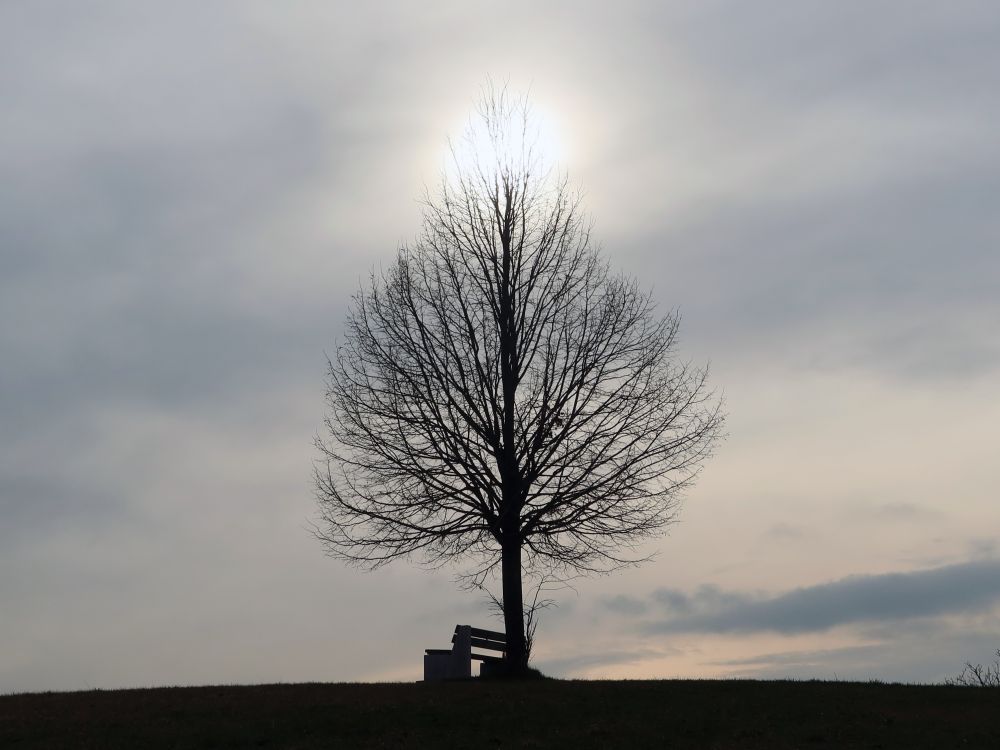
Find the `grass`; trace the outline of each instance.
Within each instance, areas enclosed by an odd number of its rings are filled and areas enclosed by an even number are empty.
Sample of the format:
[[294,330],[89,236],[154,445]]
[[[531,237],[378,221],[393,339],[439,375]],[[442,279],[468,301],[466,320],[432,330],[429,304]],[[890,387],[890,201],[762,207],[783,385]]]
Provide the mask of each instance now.
[[305,684],[171,688],[0,695],[0,748],[149,748],[393,748],[400,747],[477,748],[517,747],[532,748],[977,748],[1000,748],[1000,691],[949,686],[890,685],[877,683],[758,681],[580,681],[540,680],[523,682],[477,681],[430,684]]

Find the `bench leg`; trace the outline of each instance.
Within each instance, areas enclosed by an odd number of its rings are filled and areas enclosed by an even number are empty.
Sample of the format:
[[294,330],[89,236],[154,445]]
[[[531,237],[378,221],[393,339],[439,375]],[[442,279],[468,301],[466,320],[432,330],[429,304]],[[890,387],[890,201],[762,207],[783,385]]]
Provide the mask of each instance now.
[[424,682],[442,681],[450,677],[450,673],[452,664],[452,658],[451,654],[424,654]]

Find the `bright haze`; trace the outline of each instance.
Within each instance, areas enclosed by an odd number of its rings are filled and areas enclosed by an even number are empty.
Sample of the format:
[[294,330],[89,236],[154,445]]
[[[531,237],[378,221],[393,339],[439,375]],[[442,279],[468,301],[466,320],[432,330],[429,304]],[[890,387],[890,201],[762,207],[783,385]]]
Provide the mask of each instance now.
[[566,677],[796,677],[937,681],[1000,648],[1000,223],[1000,95],[1000,9],[995,2],[509,3],[109,3],[3,3],[0,29],[0,691],[179,684],[419,679],[424,647],[444,647],[455,623],[497,627],[483,599],[455,587],[451,573],[398,564],[367,574],[326,559],[308,529],[316,514],[311,475],[323,415],[326,355],[334,355],[351,295],[420,228],[419,196],[444,168],[447,136],[458,137],[488,76],[529,92],[559,163],[582,190],[606,259],[650,288],[663,309],[682,312],[681,357],[712,366],[712,383],[725,395],[728,434],[650,563],[609,577],[577,581],[541,619],[534,662],[548,674]]

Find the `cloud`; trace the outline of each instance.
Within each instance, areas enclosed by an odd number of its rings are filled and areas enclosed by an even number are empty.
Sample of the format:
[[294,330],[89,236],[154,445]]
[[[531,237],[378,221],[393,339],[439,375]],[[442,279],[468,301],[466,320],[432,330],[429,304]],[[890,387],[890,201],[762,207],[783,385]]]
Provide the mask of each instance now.
[[826,665],[832,662],[841,663],[845,661],[871,660],[886,650],[882,644],[873,644],[829,649],[805,650],[769,653],[737,658],[721,660],[710,662],[714,665],[738,667],[797,667],[815,668]]
[[[670,136],[629,140],[642,159],[669,166],[669,194],[652,193],[649,222],[639,222],[629,246],[643,272],[671,258],[669,294],[681,303],[707,354],[751,360],[781,357],[784,367],[815,370],[860,369],[908,380],[938,382],[988,376],[1000,366],[1000,334],[986,322],[1000,313],[993,289],[1000,272],[993,222],[984,202],[999,189],[1000,161],[990,124],[1000,113],[985,70],[997,64],[997,12],[985,5],[966,5],[962,12],[910,13],[890,2],[876,12],[815,4],[765,11],[725,3],[685,13],[666,7],[660,12],[679,33],[672,49],[685,53],[704,86],[690,107],[675,106],[652,95],[644,104],[651,119],[666,121]],[[951,49],[947,60],[930,63],[921,48]],[[731,95],[716,99],[717,85]]]
[[730,668],[729,677],[761,679],[831,679],[854,680],[887,679],[900,682],[940,682],[956,676],[966,661],[977,663],[989,659],[996,649],[998,634],[996,629],[938,626],[930,628],[897,624],[890,632],[866,635],[869,639],[873,636],[879,640],[861,645],[824,649],[778,651],[715,661],[712,665]]
[[912,520],[931,520],[940,518],[942,514],[939,510],[925,507],[914,503],[900,501],[881,504],[871,510],[871,516],[889,522],[894,522]]
[[602,597],[599,602],[600,606],[606,610],[616,614],[633,616],[645,614],[648,610],[649,604],[640,598],[622,594],[617,595]]
[[700,587],[693,595],[670,589],[658,589],[651,597],[667,608],[667,617],[647,624],[643,628],[646,633],[697,632],[706,633],[746,633],[768,631],[790,634],[821,631],[841,625],[902,620],[924,617],[986,611],[1000,602],[1000,560],[983,560],[912,572],[850,577],[829,583],[800,588],[773,597],[761,598],[740,592],[727,592],[713,586]]
[[779,522],[771,525],[765,532],[763,536],[766,540],[776,542],[801,539],[808,534],[802,526],[790,524],[783,522]]
[[563,675],[570,676],[574,673],[585,669],[626,664],[635,664],[646,661],[661,659],[683,653],[678,649],[644,647],[644,648],[613,650],[580,653],[550,658],[541,657],[537,660],[538,668],[544,673],[552,675]]
[[739,607],[751,602],[752,598],[747,594],[736,592],[727,592],[717,586],[709,584],[700,586],[692,596],[675,589],[661,588],[653,592],[652,599],[676,616],[694,616],[700,613],[726,611]]

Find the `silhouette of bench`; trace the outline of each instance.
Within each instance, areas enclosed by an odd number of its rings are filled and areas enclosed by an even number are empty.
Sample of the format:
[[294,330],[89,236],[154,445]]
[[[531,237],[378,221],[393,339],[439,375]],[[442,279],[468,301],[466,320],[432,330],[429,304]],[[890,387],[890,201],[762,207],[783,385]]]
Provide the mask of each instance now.
[[426,649],[424,657],[424,681],[438,681],[448,679],[471,678],[471,660],[480,660],[480,676],[487,676],[497,671],[503,663],[503,657],[473,652],[473,648],[502,652],[506,652],[506,637],[505,633],[477,628],[467,625],[456,625],[452,640],[452,649]]

